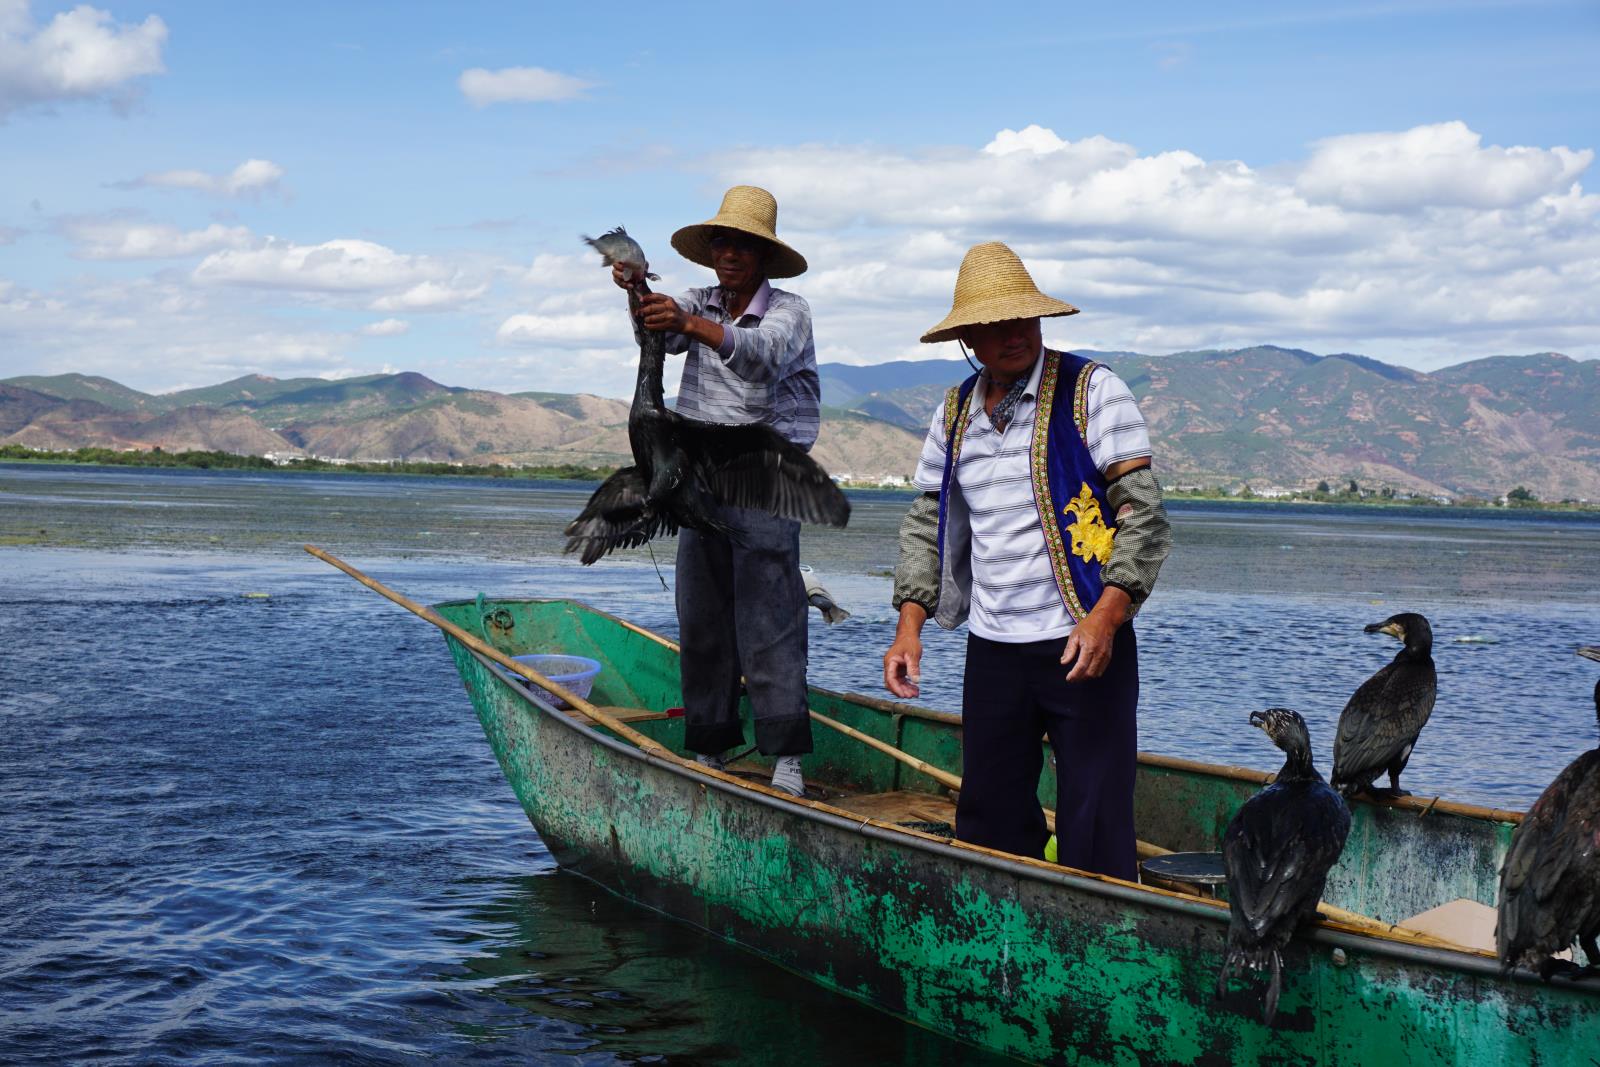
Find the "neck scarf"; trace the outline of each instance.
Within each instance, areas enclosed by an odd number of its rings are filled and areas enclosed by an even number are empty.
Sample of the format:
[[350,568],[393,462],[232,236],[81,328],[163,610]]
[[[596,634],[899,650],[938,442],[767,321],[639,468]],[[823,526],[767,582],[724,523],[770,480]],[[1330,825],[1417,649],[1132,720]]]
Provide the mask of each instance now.
[[1014,381],[1004,396],[998,403],[990,417],[990,421],[998,432],[1003,433],[1011,420],[1014,410],[1023,397],[1028,383],[1028,376],[1023,376]]

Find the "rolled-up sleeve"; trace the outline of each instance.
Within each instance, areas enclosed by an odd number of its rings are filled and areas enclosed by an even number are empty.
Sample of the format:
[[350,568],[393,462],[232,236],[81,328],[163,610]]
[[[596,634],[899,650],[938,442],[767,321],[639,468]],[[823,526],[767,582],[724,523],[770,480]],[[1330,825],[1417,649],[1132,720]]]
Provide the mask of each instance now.
[[726,366],[740,378],[753,383],[771,382],[780,378],[787,367],[813,346],[811,313],[807,301],[793,294],[786,294],[787,298],[770,306],[758,324],[750,326],[723,325],[724,337],[718,352]]
[[1153,591],[1158,574],[1172,547],[1172,536],[1162,497],[1161,487],[1152,470],[1146,465],[1114,479],[1107,488],[1107,499],[1115,519],[1116,530],[1110,558],[1102,569],[1101,576],[1105,584],[1123,589],[1137,608]]

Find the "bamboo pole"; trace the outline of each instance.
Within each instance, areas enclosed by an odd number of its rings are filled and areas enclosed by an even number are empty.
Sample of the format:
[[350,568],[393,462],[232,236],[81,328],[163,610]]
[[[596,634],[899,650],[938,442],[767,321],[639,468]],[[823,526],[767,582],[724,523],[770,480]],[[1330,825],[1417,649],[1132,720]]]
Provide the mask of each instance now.
[[810,711],[812,719],[886,754],[899,761],[920,771],[951,790],[959,791],[962,786],[961,778],[928,763],[888,743],[815,711]]
[[[1466,946],[1429,934],[1411,930],[1321,901],[1317,909],[1321,917],[1363,930],[1383,933],[1394,938],[1434,947],[1471,952]],[[959,792],[962,787],[962,778],[928,763],[888,743],[812,710],[812,719],[873,748],[927,775],[948,788]],[[1140,860],[1173,853],[1171,849],[1136,839],[1136,854]],[[1043,809],[1050,832],[1055,833],[1055,812]]]
[[681,764],[692,763],[541,674],[445,619],[436,612],[397,593],[314,545],[302,546],[310,554],[344,572],[362,584],[439,628],[466,646],[492,660],[504,668],[532,682],[541,689],[560,699],[592,721],[631,741],[642,750]]

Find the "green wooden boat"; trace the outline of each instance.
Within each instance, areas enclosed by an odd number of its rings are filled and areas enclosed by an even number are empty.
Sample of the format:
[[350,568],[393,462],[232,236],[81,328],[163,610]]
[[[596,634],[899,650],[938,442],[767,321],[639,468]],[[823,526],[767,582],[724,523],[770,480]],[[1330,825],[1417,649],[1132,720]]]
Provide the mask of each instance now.
[[[795,801],[766,790],[758,760],[747,777],[710,775],[627,742],[566,710],[452,636],[449,647],[500,765],[533,824],[560,864],[627,898],[677,917],[845,995],[973,1045],[1028,1060],[1053,1063],[1592,1064],[1600,1061],[1600,981],[1543,983],[1526,971],[1502,975],[1493,954],[1398,929],[1324,921],[1295,939],[1285,957],[1285,983],[1275,1028],[1260,1022],[1260,981],[1237,980],[1216,995],[1228,911],[1216,900],[1077,872],[969,846],[926,830],[954,819],[949,793],[927,776],[849,736],[818,728],[806,778],[823,786],[823,799]],[[1493,905],[1499,867],[1520,814],[1409,797],[1392,803],[1357,803],[1346,851],[1328,883],[1327,902],[1391,925],[1458,898]],[[439,604],[437,614],[505,653],[563,652],[603,662],[590,699],[668,750],[681,753],[683,720],[663,713],[680,702],[677,646],[623,620],[571,601],[482,600]],[[1135,807],[1140,838],[1179,851],[1214,851],[1233,812],[1268,776],[1259,772],[1141,755]],[[812,709],[950,772],[960,770],[960,718],[906,705],[812,689]]]

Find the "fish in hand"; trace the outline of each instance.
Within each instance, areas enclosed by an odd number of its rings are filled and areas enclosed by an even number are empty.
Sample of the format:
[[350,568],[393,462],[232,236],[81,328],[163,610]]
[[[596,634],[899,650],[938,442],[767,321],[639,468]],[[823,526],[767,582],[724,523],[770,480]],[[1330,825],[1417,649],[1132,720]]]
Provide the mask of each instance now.
[[630,282],[639,281],[642,286],[642,280],[659,281],[659,275],[649,272],[648,263],[641,247],[626,231],[621,225],[595,239],[582,234],[582,240],[600,254],[606,266],[622,265],[624,278]]

